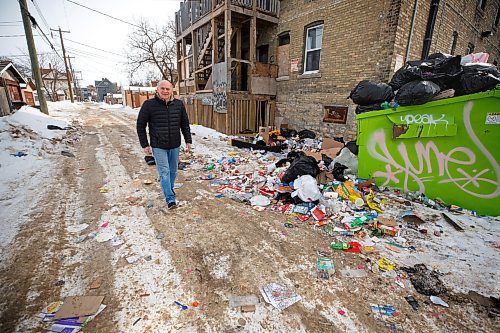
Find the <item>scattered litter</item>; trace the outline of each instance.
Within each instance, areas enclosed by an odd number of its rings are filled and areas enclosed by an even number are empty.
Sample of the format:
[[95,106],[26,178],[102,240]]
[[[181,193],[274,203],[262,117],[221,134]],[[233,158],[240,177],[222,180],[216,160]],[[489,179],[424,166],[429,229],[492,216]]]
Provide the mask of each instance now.
[[139,259],[139,257],[134,255],[132,256],[126,257],[127,262],[130,264],[132,264],[138,261]]
[[154,205],[152,201],[148,201],[146,204],[146,208],[149,208],[147,209],[152,208],[153,208]]
[[109,193],[110,191],[111,190],[107,187],[104,186],[99,189],[100,193]]
[[58,286],[63,286],[65,283],[65,281],[63,280],[59,280],[53,285]]
[[328,258],[318,258],[317,261],[316,265],[317,269],[317,274],[318,278],[321,278],[327,280],[331,277],[330,276],[334,274],[335,270],[334,263],[332,259]]
[[78,236],[75,240],[74,238],[74,243],[78,243],[77,244],[82,242],[86,240],[87,239],[87,235],[82,235]]
[[94,279],[89,288],[91,289],[91,290],[100,288],[101,284],[102,286],[103,278],[101,277],[96,277],[98,278]]
[[398,324],[394,322],[395,317],[399,315],[395,308],[391,305],[387,305],[371,304],[371,308],[373,316],[377,319],[381,321],[385,326],[391,329],[395,330],[400,328]]
[[175,183],[174,185],[174,189],[176,189],[180,188],[185,184],[181,183]]
[[147,179],[143,181],[143,184],[148,185],[154,184],[153,183],[153,181],[149,179]]
[[387,271],[394,270],[394,269],[396,265],[388,260],[384,258],[380,258],[378,264],[379,268],[382,270]]
[[16,152],[18,153],[10,154],[11,155],[17,157],[23,157],[29,155],[23,152]]
[[234,308],[243,306],[248,305],[255,305],[259,303],[259,299],[256,295],[236,296],[231,295],[230,297],[229,295],[229,306],[230,308]]
[[95,238],[96,241],[102,243],[100,242],[105,242],[110,240],[114,238],[116,234],[116,230],[112,227],[108,228],[102,228],[97,234]]
[[71,225],[67,227],[67,231],[71,233],[77,233],[82,231],[86,229],[89,225],[85,223],[81,223],[83,224]]
[[132,325],[134,326],[143,318],[139,318],[137,319],[136,319]]
[[406,296],[405,298],[407,301],[416,312],[419,308],[419,304],[418,302],[413,296],[409,295],[410,296]]
[[181,303],[177,301],[174,301],[174,303],[180,307],[181,307],[182,310],[187,310],[188,308],[188,306],[184,305]]
[[270,199],[267,197],[262,195],[259,195],[252,197],[250,200],[251,205],[254,206],[264,207],[270,205],[271,203]]
[[122,240],[120,237],[116,236],[111,239],[111,245],[114,247],[116,247],[120,245],[124,244],[123,238]]
[[449,306],[446,302],[439,297],[437,296],[432,296],[434,295],[430,296],[430,299],[433,304],[440,305],[444,307],[448,308]]
[[56,312],[54,318],[55,320],[60,319],[90,316],[94,314],[98,311],[101,304],[105,296],[69,296],[64,299],[64,302],[60,309]]
[[241,306],[240,311],[244,313],[253,312],[257,311],[256,310],[256,305],[243,305],[245,306]]
[[68,157],[76,157],[74,154],[68,151],[63,151],[65,150],[61,151],[61,155]]
[[455,230],[463,232],[464,230],[459,224],[454,221],[447,215],[444,213],[442,213],[442,215],[445,220],[446,221],[455,228]]
[[283,310],[297,302],[302,298],[290,289],[279,284],[275,283],[271,283],[260,288],[261,293],[265,301],[280,310]]

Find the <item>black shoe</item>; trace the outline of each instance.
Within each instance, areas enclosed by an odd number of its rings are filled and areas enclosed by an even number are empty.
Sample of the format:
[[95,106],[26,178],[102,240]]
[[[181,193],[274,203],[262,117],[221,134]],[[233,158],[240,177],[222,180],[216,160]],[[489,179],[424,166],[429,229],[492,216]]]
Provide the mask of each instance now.
[[176,202],[169,202],[168,205],[168,209],[173,209],[177,208]]

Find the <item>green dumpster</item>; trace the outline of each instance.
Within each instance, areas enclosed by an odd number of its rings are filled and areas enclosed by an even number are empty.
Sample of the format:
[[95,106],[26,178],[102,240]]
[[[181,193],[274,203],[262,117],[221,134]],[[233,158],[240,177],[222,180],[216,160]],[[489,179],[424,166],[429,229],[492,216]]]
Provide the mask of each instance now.
[[374,178],[378,185],[397,188],[407,191],[418,191],[430,198],[439,198],[448,204],[454,204],[475,211],[480,214],[496,216],[500,215],[500,170],[498,162],[500,157],[500,90],[498,85],[496,90],[463,96],[439,100],[416,106],[400,107],[395,110],[381,110],[357,115],[359,155],[359,164],[358,177],[363,178]]

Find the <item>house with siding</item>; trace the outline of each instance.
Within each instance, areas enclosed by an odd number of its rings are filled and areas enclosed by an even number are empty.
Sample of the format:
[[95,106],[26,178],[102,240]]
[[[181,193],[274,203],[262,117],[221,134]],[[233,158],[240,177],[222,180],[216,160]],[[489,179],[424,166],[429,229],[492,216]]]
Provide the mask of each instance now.
[[356,136],[355,106],[346,97],[359,81],[365,79],[387,82],[406,61],[424,59],[430,54],[439,52],[457,55],[464,55],[475,52],[488,52],[490,64],[500,61],[499,14],[500,0],[285,0],[281,1],[261,0],[201,0],[183,2],[176,15],[180,97],[185,100],[192,120],[232,135],[246,129],[257,131],[257,126],[288,124],[297,129],[309,129],[325,136],[352,139]]
[[117,90],[117,85],[116,83],[112,83],[109,79],[105,78],[101,78],[103,79],[99,81],[95,80],[95,86],[97,97],[97,101],[99,102],[103,102],[105,98],[105,96],[109,93],[115,93]]
[[20,84],[26,84],[26,81],[11,61],[0,61],[0,116],[4,116],[9,114],[20,107],[25,104]]

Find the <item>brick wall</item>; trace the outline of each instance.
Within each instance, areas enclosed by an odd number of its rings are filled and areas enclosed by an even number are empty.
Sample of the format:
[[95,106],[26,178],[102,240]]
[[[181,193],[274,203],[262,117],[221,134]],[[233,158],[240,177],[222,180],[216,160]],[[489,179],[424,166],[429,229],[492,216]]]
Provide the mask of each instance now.
[[[288,77],[278,78],[277,105],[277,122],[290,124],[299,130],[306,128],[328,137],[343,136],[347,141],[356,137],[356,126],[354,108],[351,101],[346,99],[350,91],[360,80],[367,79],[387,82],[393,74],[397,58],[405,57],[415,0],[288,0],[281,2],[280,22],[276,33],[290,32],[290,60],[298,59],[298,72],[291,72]],[[475,52],[485,51],[490,53],[490,62],[500,59],[498,46],[499,42],[498,32],[492,27],[500,0],[487,0],[487,6],[484,11],[478,13],[475,0],[440,0],[430,52],[450,52],[453,31],[457,31],[459,35],[455,54],[464,54],[469,42],[475,43]],[[303,75],[305,26],[319,21],[324,23],[320,68],[319,73],[311,76]],[[429,15],[431,0],[419,0],[418,3],[411,43],[408,54],[408,60],[420,59]],[[332,124],[323,122],[324,105],[349,105],[347,124]],[[494,30],[494,36],[480,39],[480,32],[486,30]],[[270,42],[275,45],[276,40]]]

